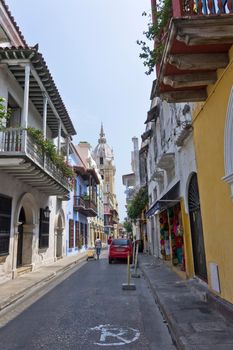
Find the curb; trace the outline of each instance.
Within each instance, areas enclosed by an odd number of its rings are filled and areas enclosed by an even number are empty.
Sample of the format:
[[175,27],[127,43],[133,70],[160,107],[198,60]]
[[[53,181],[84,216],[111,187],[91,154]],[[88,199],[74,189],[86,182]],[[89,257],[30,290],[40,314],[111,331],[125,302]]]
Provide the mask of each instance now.
[[140,268],[142,272],[144,277],[148,283],[154,297],[155,301],[157,304],[162,315],[168,326],[169,331],[174,342],[178,350],[188,350],[188,344],[183,343],[181,339],[185,337],[179,334],[179,330],[176,326],[177,322],[173,319],[173,317],[169,312],[164,305],[160,300],[159,295],[156,291],[143,267],[142,267],[140,263]]
[[37,287],[34,291],[38,291],[41,289],[47,284],[48,284],[52,281],[56,280],[56,278],[58,278],[63,274],[70,270],[80,263],[86,261],[86,256],[83,256],[76,260],[71,262],[68,264],[60,268],[56,271],[52,272],[45,277],[33,283],[28,287],[24,289],[12,296],[2,303],[0,303],[0,312],[4,311],[18,301],[27,295],[31,293],[34,288]]

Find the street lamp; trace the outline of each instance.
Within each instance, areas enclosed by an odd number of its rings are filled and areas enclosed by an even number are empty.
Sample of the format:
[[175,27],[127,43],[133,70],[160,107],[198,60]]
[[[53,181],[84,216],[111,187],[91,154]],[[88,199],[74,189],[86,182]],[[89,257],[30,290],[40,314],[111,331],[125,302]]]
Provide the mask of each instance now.
[[43,211],[44,216],[47,220],[50,216],[50,212],[52,211],[50,211],[48,206],[46,206],[46,207]]

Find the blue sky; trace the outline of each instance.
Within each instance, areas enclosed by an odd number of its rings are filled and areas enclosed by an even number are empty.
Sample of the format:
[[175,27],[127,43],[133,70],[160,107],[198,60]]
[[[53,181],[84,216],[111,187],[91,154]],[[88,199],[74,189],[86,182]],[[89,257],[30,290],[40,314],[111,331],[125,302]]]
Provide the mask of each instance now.
[[74,143],[81,141],[88,141],[94,149],[98,140],[101,122],[103,123],[108,144],[113,147],[116,167],[116,189],[121,220],[125,215],[125,196],[121,178],[123,174],[131,172],[131,162],[132,136],[140,137],[144,130],[144,123],[150,104],[149,98],[152,81],[154,77],[153,73],[149,77],[144,74],[145,68],[138,56],[140,49],[136,43],[136,39],[142,39],[142,33],[146,28],[146,18],[141,16],[142,12],[150,10],[150,0],[67,0],[42,0],[38,1],[26,0],[6,0],[8,5],[28,44],[32,46],[39,42],[39,50],[43,55],[51,72],[76,129],[78,135],[74,137]]

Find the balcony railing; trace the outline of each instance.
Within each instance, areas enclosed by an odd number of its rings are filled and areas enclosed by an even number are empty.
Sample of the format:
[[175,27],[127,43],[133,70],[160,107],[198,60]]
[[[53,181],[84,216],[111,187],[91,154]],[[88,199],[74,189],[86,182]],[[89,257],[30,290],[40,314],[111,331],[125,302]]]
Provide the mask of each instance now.
[[58,168],[47,155],[43,153],[34,141],[27,131],[19,128],[11,128],[0,131],[0,158],[15,157],[21,157],[25,158],[33,163],[43,170],[48,175],[67,189],[69,188],[68,180]]
[[219,1],[215,0],[172,0],[173,17],[192,16],[201,15],[213,15],[228,14],[233,12],[233,9],[232,0]]
[[78,196],[74,196],[74,209],[86,216],[90,217],[97,216],[97,206],[92,200],[83,198],[84,197]]

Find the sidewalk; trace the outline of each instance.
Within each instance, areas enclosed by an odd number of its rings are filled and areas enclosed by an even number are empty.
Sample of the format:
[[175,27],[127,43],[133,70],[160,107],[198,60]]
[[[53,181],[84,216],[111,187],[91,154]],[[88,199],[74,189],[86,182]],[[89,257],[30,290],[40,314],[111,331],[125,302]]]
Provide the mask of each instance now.
[[33,291],[33,289],[42,288],[49,281],[58,277],[64,273],[65,271],[70,269],[82,261],[86,260],[87,255],[86,251],[82,253],[78,253],[77,255],[65,257],[56,261],[56,262],[46,265],[42,266],[35,271],[24,274],[13,280],[10,280],[0,285],[0,311],[4,310],[4,309],[23,297]]
[[193,350],[233,350],[233,325],[223,317],[223,315],[214,310],[204,299],[205,294],[200,287],[200,282],[193,280],[183,280],[174,272],[161,261],[153,257],[140,254],[139,261],[139,266],[150,286],[155,299],[163,315],[169,326],[172,336],[176,343],[178,349]]

